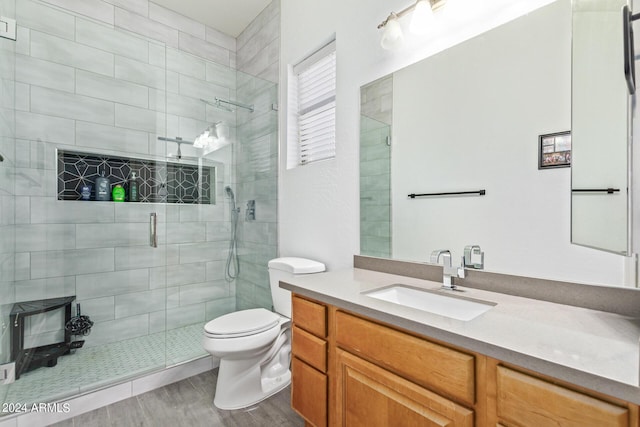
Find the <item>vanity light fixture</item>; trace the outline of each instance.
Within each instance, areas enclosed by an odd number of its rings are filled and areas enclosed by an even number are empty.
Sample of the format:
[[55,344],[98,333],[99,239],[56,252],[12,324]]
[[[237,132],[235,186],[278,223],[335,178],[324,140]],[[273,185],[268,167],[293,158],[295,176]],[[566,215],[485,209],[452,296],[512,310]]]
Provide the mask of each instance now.
[[194,147],[203,149],[205,154],[207,154],[222,148],[230,143],[229,134],[229,125],[222,120],[211,125],[195,138],[193,145]]
[[430,0],[418,0],[415,5],[414,13],[411,20],[409,29],[414,34],[420,35],[425,34],[435,25],[435,18]]
[[442,6],[447,0],[417,0],[415,3],[397,13],[391,12],[387,18],[377,26],[378,29],[385,28],[381,40],[381,46],[385,49],[393,49],[403,42],[404,36],[398,19],[413,11],[412,20],[410,24],[410,31],[415,34],[424,34],[434,27],[435,19],[433,12]]
[[205,129],[201,134],[197,136],[193,144],[194,147],[199,148],[204,148],[214,143],[216,136],[214,124]]

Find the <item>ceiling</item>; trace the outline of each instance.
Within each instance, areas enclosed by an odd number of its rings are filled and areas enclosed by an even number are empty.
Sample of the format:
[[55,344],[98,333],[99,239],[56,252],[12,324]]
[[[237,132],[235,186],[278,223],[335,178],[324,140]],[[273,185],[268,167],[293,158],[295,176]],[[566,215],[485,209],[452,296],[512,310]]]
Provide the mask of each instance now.
[[157,0],[153,0],[154,3],[179,13],[236,38],[272,0]]

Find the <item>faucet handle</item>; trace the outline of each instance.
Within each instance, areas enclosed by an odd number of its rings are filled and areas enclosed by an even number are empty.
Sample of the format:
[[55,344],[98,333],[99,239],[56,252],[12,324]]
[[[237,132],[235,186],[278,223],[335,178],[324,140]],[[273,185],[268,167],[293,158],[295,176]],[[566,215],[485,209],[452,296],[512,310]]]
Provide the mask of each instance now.
[[[477,269],[483,269],[484,265],[484,253],[481,249],[479,245],[469,245],[464,247],[463,266],[470,268]],[[479,262],[473,262],[478,260],[479,256]]]
[[465,258],[463,255],[461,258],[461,263],[459,267],[457,269],[457,277],[460,278],[465,278]]

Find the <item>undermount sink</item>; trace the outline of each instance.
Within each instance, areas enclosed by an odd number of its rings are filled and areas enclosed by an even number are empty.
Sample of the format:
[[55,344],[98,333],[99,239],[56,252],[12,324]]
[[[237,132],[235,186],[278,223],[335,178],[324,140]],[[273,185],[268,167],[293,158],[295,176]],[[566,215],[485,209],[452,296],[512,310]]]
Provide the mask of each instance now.
[[453,295],[446,295],[438,291],[426,290],[399,284],[383,288],[365,292],[362,293],[363,295],[407,307],[413,308],[431,313],[464,321],[471,320],[491,309],[496,304],[491,302],[470,299]]

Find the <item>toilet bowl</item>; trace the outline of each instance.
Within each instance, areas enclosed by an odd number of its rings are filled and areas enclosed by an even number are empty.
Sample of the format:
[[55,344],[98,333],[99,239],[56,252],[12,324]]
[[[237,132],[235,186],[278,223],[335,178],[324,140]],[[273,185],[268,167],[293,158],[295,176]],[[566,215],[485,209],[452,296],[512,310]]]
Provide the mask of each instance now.
[[214,400],[214,404],[217,408],[229,410],[243,408],[257,403],[285,388],[291,381],[290,363],[291,343],[291,293],[279,287],[279,281],[299,275],[321,272],[325,270],[324,264],[303,258],[288,257],[271,260],[268,264],[274,312],[261,308],[242,310],[224,315],[210,321],[204,326],[203,345],[206,351],[220,359],[220,363]]

